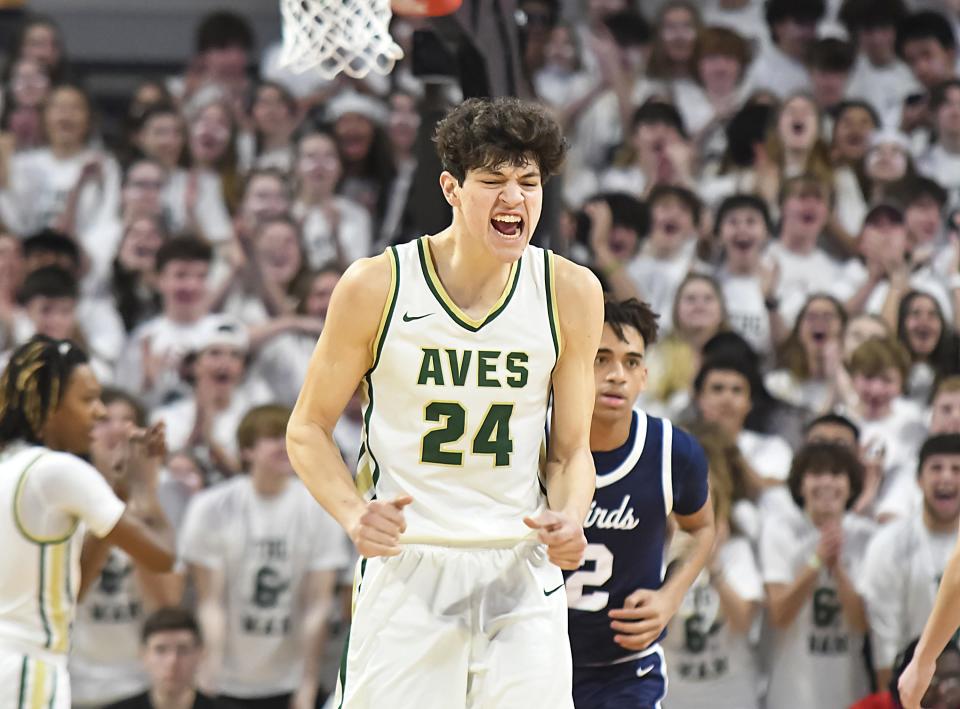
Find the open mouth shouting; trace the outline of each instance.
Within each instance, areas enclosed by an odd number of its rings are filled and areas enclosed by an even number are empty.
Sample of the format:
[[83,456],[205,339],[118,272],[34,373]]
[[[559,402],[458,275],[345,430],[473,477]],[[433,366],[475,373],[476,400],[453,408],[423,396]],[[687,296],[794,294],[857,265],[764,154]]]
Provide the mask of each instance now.
[[943,487],[934,489],[931,501],[930,501],[940,514],[946,516],[951,516],[955,513],[958,502],[958,490],[953,487]]
[[490,222],[495,231],[501,236],[508,239],[519,239],[523,233],[524,222],[521,216],[516,214],[500,214],[493,217]]

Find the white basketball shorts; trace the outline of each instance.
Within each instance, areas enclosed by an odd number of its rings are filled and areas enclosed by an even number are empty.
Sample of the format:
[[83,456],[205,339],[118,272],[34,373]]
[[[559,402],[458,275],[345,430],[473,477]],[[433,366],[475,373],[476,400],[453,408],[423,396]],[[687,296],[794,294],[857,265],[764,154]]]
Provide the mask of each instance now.
[[409,545],[399,556],[359,560],[354,589],[354,615],[341,666],[337,694],[333,706],[342,709],[554,709],[572,709],[572,664],[567,629],[566,598],[560,569],[548,561],[543,545],[528,543],[506,549],[473,549]]
[[66,663],[66,658],[50,661],[19,653],[0,645],[0,707],[15,709],[71,709],[71,700],[69,678]]

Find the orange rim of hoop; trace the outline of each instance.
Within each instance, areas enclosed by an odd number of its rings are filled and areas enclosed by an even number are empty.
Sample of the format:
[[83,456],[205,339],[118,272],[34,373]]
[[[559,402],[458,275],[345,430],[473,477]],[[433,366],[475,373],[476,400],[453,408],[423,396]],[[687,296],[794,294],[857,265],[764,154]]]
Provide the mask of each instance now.
[[392,13],[403,16],[424,17],[436,17],[450,14],[458,10],[463,0],[391,0]]

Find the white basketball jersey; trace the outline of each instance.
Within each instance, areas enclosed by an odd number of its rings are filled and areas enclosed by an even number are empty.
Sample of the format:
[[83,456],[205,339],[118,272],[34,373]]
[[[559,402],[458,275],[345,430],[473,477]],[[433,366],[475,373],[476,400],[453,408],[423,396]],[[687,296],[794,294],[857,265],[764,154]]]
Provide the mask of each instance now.
[[82,535],[74,535],[78,524],[75,520],[70,526],[49,537],[34,538],[24,529],[20,519],[18,500],[30,469],[49,451],[41,447],[24,447],[12,444],[0,457],[0,548],[0,639],[12,640],[26,647],[61,653],[68,651],[70,630],[79,580],[79,555]]
[[484,319],[476,320],[463,313],[447,294],[436,273],[426,236],[416,241],[388,250],[392,268],[391,290],[374,346],[372,367],[364,379],[364,432],[357,486],[369,498],[388,499],[401,494],[412,495],[414,502],[404,510],[408,529],[402,537],[404,543],[474,546],[505,546],[532,536],[522,517],[536,514],[546,506],[539,471],[552,374],[561,346],[553,279],[553,253],[530,245],[513,266],[503,293]]

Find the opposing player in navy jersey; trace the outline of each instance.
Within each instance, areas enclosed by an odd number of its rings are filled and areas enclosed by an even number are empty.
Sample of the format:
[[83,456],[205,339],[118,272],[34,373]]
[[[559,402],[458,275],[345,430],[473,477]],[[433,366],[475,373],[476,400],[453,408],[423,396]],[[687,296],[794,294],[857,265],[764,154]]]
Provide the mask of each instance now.
[[[584,564],[576,571],[564,572],[569,612],[569,629],[574,667],[574,702],[577,709],[658,709],[667,689],[666,668],[658,640],[708,558],[714,541],[714,523],[708,488],[706,458],[695,439],[666,420],[650,416],[633,408],[646,383],[645,348],[657,338],[657,317],[645,303],[632,299],[605,304],[605,324],[595,364],[596,395],[590,439],[596,470],[596,492],[584,525],[588,543]],[[694,539],[687,553],[664,570],[664,555],[670,517]]]

